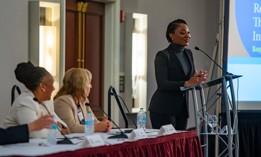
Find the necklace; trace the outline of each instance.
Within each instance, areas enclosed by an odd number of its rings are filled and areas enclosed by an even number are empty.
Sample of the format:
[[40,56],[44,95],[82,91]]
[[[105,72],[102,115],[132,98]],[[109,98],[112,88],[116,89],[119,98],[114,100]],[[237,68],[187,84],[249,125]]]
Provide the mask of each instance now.
[[35,97],[32,99],[37,102],[39,102],[37,103],[44,107],[48,114],[51,114],[47,107]]

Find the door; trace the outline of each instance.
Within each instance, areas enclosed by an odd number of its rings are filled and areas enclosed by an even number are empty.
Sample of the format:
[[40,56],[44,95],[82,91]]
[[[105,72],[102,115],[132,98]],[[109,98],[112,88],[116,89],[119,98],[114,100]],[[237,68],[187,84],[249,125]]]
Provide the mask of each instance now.
[[[105,4],[96,2],[87,2],[87,11],[83,10],[83,11],[79,9],[79,2],[77,7],[77,2],[74,0],[66,0],[66,34],[65,67],[65,71],[72,67],[79,67],[83,67],[91,71],[92,75],[92,87],[89,99],[92,105],[99,107],[103,109],[103,92],[104,88],[103,83],[103,74],[104,52],[103,48],[104,38],[104,12]],[[97,117],[104,115],[97,107],[92,107],[94,112]],[[83,52],[79,56],[79,51]],[[82,22],[79,22],[79,19],[82,19]],[[79,36],[79,30],[81,31]]]

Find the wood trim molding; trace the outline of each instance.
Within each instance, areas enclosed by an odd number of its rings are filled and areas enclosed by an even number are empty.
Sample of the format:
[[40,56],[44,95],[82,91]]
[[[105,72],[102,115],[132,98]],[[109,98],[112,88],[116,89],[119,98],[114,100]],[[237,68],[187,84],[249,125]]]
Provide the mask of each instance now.
[[85,41],[86,37],[85,30],[85,25],[86,15],[88,3],[86,2],[78,1],[77,4],[78,20],[78,45],[77,50],[78,48],[78,53],[77,64],[79,68],[84,68],[84,64],[85,50]]

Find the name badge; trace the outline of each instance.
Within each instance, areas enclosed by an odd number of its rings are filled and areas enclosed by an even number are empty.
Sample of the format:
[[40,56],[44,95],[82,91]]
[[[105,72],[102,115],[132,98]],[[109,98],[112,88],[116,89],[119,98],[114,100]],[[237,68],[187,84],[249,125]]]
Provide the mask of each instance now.
[[88,135],[87,137],[86,135],[82,144],[82,147],[93,147],[104,146],[105,144],[105,143],[102,139],[100,135]]
[[161,126],[160,130],[158,134],[158,136],[167,135],[175,133],[177,133],[177,132],[173,126],[172,124],[168,124],[168,125]]
[[135,140],[147,138],[147,134],[145,133],[144,129],[134,129],[131,133],[129,139],[130,140],[132,141]]
[[83,121],[84,119],[83,112],[82,111],[78,111],[78,115],[79,121]]

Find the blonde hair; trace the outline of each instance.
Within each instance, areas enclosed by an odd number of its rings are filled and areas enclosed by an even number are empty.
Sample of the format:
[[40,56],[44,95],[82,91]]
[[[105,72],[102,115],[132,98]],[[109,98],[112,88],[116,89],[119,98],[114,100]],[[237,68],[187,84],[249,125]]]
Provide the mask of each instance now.
[[92,75],[90,71],[86,69],[80,68],[72,68],[68,70],[67,70],[64,76],[63,80],[63,84],[55,96],[54,99],[58,98],[60,96],[69,94],[75,97],[86,99],[84,94],[85,92],[86,84],[91,83]]

